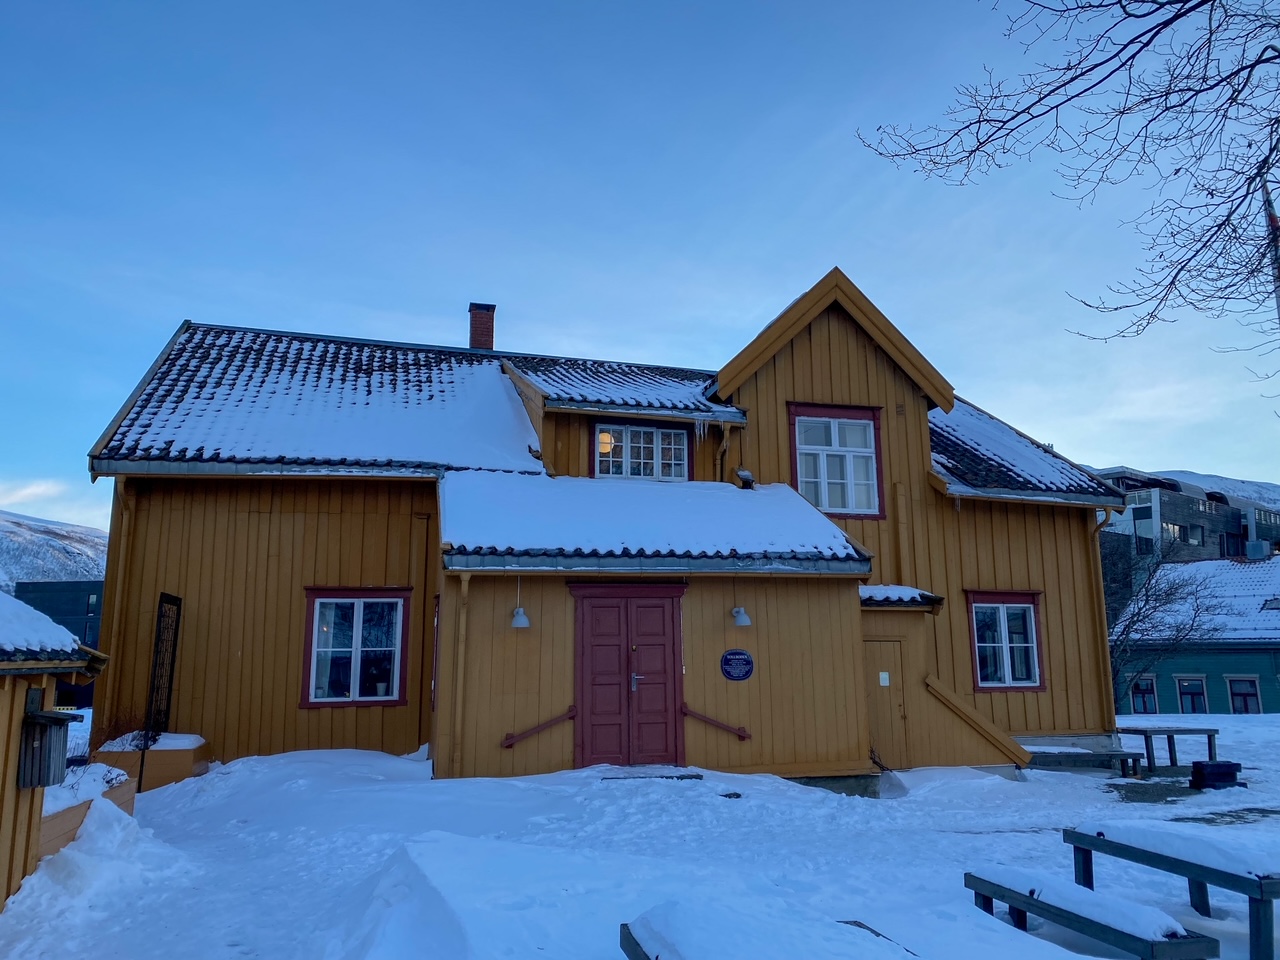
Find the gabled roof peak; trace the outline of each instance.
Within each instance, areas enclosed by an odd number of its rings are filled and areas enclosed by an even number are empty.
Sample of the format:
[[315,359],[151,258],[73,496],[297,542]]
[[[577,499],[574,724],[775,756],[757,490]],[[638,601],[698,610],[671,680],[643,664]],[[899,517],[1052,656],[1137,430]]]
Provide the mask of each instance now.
[[838,267],[833,267],[821,280],[794,301],[717,373],[717,393],[726,399],[779,350],[834,303],[838,303],[890,358],[914,381],[933,404],[949,412],[954,404],[954,390],[947,380]]

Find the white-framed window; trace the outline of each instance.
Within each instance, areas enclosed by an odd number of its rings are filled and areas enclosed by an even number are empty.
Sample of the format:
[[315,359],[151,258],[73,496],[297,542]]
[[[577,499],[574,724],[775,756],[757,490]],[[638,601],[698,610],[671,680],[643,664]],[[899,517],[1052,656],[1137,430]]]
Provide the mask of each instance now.
[[1038,687],[1041,683],[1034,600],[1030,597],[1025,600],[996,599],[988,596],[976,595],[971,598],[971,618],[975,649],[976,671],[979,687]]
[[1254,676],[1229,676],[1224,677],[1227,684],[1232,714],[1261,714],[1260,696],[1258,678]]
[[1208,713],[1205,680],[1203,676],[1193,677],[1174,677],[1179,697],[1179,708],[1181,713],[1188,714],[1201,714]]
[[802,414],[795,417],[795,442],[798,491],[813,505],[827,513],[877,515],[880,511],[875,419],[852,416],[844,417],[821,417]]
[[657,427],[626,425],[598,425],[596,431],[596,476],[650,479],[665,481],[683,481],[688,479],[688,432],[683,429],[665,429]]
[[399,700],[401,696],[401,679],[405,625],[405,597],[401,595],[380,595],[375,591],[317,591],[308,591],[311,614],[309,681],[306,700],[311,704],[328,705]]

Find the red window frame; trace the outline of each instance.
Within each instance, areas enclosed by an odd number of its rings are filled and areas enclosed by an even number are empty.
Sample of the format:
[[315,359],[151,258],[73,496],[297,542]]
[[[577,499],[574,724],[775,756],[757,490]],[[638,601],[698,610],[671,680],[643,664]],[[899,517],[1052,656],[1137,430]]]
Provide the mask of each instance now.
[[[1047,674],[1042,625],[1041,606],[1042,593],[1038,591],[1009,591],[1001,592],[966,590],[967,610],[974,693],[1013,692],[1044,692],[1047,688]],[[982,604],[1011,604],[1030,605],[1033,610],[1038,683],[1034,685],[1022,684],[984,684],[980,682],[974,607]]]
[[873,424],[878,512],[872,513],[822,511],[825,516],[837,519],[868,520],[882,520],[886,518],[886,507],[882,442],[881,417],[882,407],[819,405],[795,402],[787,402],[791,464],[791,486],[799,493],[798,456],[798,442],[796,428],[796,418],[840,419],[869,421]]
[[[412,588],[400,587],[361,588],[308,586],[305,590],[307,608],[305,620],[306,626],[302,688],[299,706],[303,709],[338,709],[405,706],[408,702],[409,627],[411,616],[411,600]],[[363,699],[353,698],[346,701],[314,701],[311,695],[316,601],[323,599],[397,599],[402,602],[398,692],[396,698]]]

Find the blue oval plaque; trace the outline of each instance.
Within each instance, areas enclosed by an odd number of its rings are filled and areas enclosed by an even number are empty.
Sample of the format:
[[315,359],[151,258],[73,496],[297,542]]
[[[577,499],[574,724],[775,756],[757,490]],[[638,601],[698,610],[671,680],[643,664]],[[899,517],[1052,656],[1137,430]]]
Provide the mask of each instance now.
[[739,649],[733,649],[725,652],[721,659],[721,670],[724,677],[732,681],[744,681],[752,676],[754,669],[754,663],[752,655],[747,651]]

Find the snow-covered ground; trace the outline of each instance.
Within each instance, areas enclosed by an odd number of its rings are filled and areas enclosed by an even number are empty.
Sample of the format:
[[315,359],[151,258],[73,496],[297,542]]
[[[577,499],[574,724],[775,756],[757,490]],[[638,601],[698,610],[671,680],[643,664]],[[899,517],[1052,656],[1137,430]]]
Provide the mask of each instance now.
[[[768,777],[706,773],[703,780],[629,779],[630,771],[599,768],[524,779],[431,781],[429,763],[371,753],[328,751],[245,759],[138,798],[136,823],[103,802],[96,803],[78,840],[41,866],[0,914],[0,957],[44,958],[256,958],[347,960],[487,958],[620,958],[617,924],[646,915],[648,927],[680,928],[734,945],[734,957],[784,958],[797,943],[825,943],[831,956],[897,956],[892,945],[830,922],[859,919],[924,958],[1044,958],[1069,956],[1060,947],[1118,957],[1093,942],[1033,921],[1033,937],[977,910],[961,881],[965,870],[994,864],[1039,871],[1069,882],[1072,857],[1058,830],[1089,821],[1197,818],[1228,838],[1280,838],[1280,716],[1202,718],[1220,729],[1219,756],[1242,762],[1250,788],[1210,792],[1160,804],[1125,802],[1104,777],[1032,770],[1022,783],[968,769],[913,771],[901,775],[910,792],[894,801],[850,798]],[[1164,910],[1184,926],[1222,938],[1224,959],[1247,956],[1246,901],[1214,889],[1218,919],[1202,919],[1188,908],[1185,880],[1099,856],[1097,887]],[[1184,761],[1203,756],[1204,746],[1185,739],[1178,746]]]

